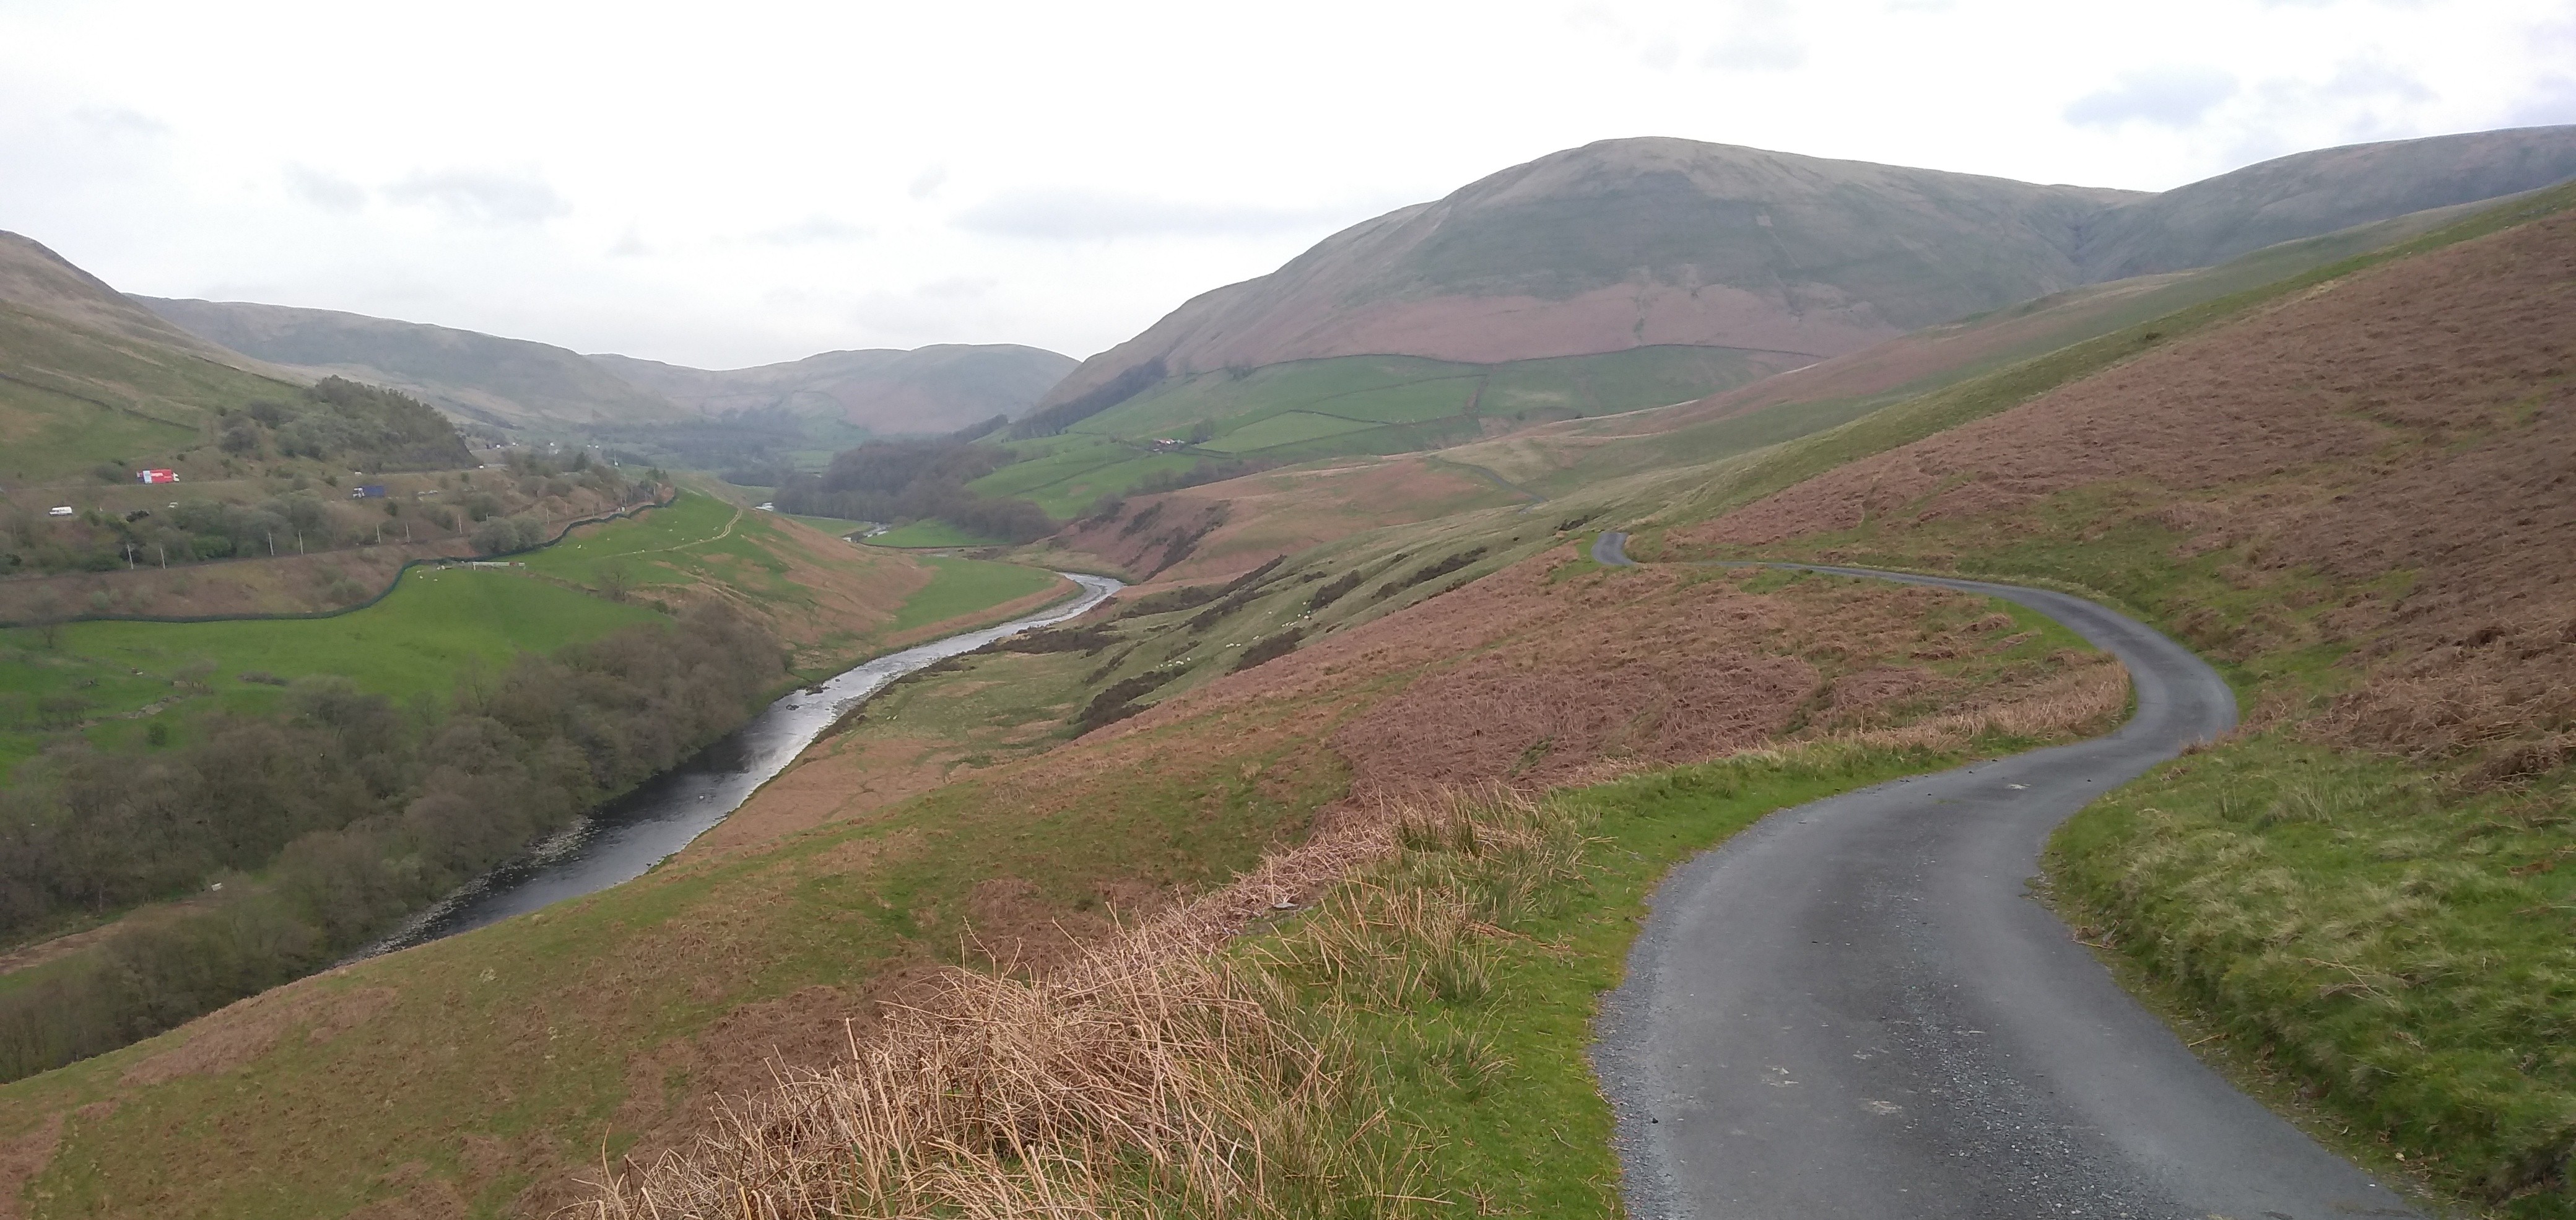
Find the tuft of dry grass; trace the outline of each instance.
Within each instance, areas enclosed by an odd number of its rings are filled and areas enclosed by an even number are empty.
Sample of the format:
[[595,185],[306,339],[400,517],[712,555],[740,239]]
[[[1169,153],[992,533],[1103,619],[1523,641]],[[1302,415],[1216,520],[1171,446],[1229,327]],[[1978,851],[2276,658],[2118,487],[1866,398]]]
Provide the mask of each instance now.
[[1852,730],[1831,735],[1854,745],[1895,749],[1917,748],[1956,752],[1989,735],[2031,740],[2086,736],[2110,730],[2126,710],[2130,689],[2126,668],[2104,656],[2087,664],[2068,658],[2069,667],[2009,699],[1921,718],[1895,726]]
[[1302,1195],[1390,1199],[1389,1215],[1401,1201],[1368,1133],[1381,1117],[1346,1087],[1352,1074],[1325,1039],[1291,1021],[1263,972],[1140,929],[1093,948],[1073,966],[1036,979],[958,970],[929,1004],[894,1010],[877,1036],[828,1069],[782,1074],[768,1094],[731,1106],[698,1146],[631,1175],[609,1175],[588,1213],[604,1220],[803,1217],[1297,1215]]
[[[1338,1007],[1311,1003],[1295,990],[1316,981],[1363,1004],[1398,1007],[1424,995],[1452,1005],[1479,1001],[1492,988],[1490,944],[1577,876],[1587,841],[1575,814],[1496,788],[1381,809],[1380,815],[1271,858],[1230,886],[1088,948],[1072,965],[1035,978],[955,968],[921,1005],[892,1007],[875,1035],[827,1069],[781,1072],[766,1093],[731,1104],[697,1145],[645,1166],[606,1167],[583,1214],[601,1220],[766,1220],[826,1216],[919,1217],[1405,1216],[1430,1201],[1407,1190],[1416,1136],[1393,1125],[1350,1038],[1337,1036]],[[1472,1091],[1508,1068],[1485,1038],[1443,1029],[1425,1034],[1408,1061]],[[1221,952],[1251,921],[1329,886],[1327,897],[1259,952]]]
[[[874,1035],[827,1069],[780,1072],[767,1092],[730,1104],[699,1143],[645,1166],[606,1166],[583,1215],[601,1220],[782,1220],[792,1217],[925,1217],[1406,1216],[1433,1202],[1410,1189],[1421,1137],[1391,1120],[1360,1041],[1341,1028],[1354,1008],[1388,1011],[1424,1000],[1461,1007],[1483,1000],[1493,987],[1494,947],[1517,924],[1549,914],[1581,877],[1588,816],[1494,786],[1396,805],[1268,859],[1229,886],[1090,947],[1071,965],[1034,978],[954,968],[921,1005],[892,1007]],[[1489,1038],[1452,1028],[1411,1029],[1403,1065],[1473,1094],[1510,1069]],[[1324,898],[1249,952],[1225,952],[1230,939],[1320,890]]]

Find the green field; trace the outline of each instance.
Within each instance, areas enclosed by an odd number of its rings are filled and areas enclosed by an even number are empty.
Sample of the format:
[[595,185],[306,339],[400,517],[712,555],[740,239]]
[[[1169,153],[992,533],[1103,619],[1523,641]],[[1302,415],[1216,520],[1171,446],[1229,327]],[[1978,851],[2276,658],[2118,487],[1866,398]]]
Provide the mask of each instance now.
[[[1249,371],[1206,374],[1170,382],[1057,435],[1002,442],[1018,460],[968,484],[981,495],[1029,499],[1057,519],[1081,516],[1106,496],[1124,495],[1155,476],[1186,472],[1205,460],[1249,458],[1275,464],[1359,454],[1395,453],[1438,447],[1474,434],[1480,416],[1563,418],[1681,402],[1754,379],[1766,371],[1744,353],[1711,348],[1653,347],[1624,352],[1479,366],[1409,357],[1373,356],[1287,362]],[[876,540],[887,545],[968,545],[950,534],[901,532]],[[1201,437],[1185,451],[1154,452],[1150,441]]]
[[1154,453],[1144,447],[1092,434],[1070,433],[1057,437],[1009,442],[1006,446],[1022,459],[970,483],[968,488],[986,496],[1028,498],[1052,516],[1062,519],[1083,514],[1102,496],[1125,494],[1145,479],[1159,474],[1186,472],[1202,459],[1187,453]]
[[[244,673],[288,679],[325,674],[346,676],[366,690],[403,700],[418,695],[441,697],[466,673],[496,671],[521,651],[546,652],[660,616],[640,606],[614,603],[513,571],[414,569],[391,596],[361,611],[321,620],[258,620],[187,624],[102,622],[65,624],[48,647],[39,629],[0,631],[0,699],[11,716],[0,724],[0,770],[10,769],[42,748],[50,736],[34,718],[42,701],[71,699],[83,704],[63,717],[98,721],[84,735],[103,748],[141,748],[152,721],[169,723],[175,740],[184,739],[193,718],[212,709],[252,712],[274,704],[278,687],[242,681]],[[202,673],[203,694],[172,685],[183,672]]]
[[1006,545],[1006,540],[980,535],[937,519],[925,519],[894,528],[866,540],[871,545],[896,548],[972,547]]
[[[1292,361],[1251,370],[1201,374],[1167,383],[1073,427],[1072,433],[1137,443],[1161,437],[1206,436],[1197,446],[1207,452],[1298,460],[1344,454],[1397,452],[1445,442],[1478,417],[1559,418],[1610,413],[1686,401],[1758,379],[1775,367],[1752,355],[1726,348],[1648,347],[1613,353],[1479,365],[1400,356],[1371,356]],[[1050,449],[1047,462],[1077,463],[1078,445]]]
[[522,557],[529,571],[595,587],[603,565],[620,561],[638,584],[673,584],[685,579],[679,573],[656,566],[684,547],[694,548],[723,538],[743,510],[701,493],[683,492],[667,507],[651,509],[628,519],[578,529],[560,543]]
[[899,632],[970,614],[1043,591],[1062,582],[1060,578],[1045,570],[1012,564],[927,555],[919,560],[933,569],[933,582],[911,596],[900,610],[892,627]]
[[1239,454],[1248,453],[1355,432],[1375,430],[1380,424],[1302,411],[1271,415],[1207,442],[1204,447],[1221,452]]

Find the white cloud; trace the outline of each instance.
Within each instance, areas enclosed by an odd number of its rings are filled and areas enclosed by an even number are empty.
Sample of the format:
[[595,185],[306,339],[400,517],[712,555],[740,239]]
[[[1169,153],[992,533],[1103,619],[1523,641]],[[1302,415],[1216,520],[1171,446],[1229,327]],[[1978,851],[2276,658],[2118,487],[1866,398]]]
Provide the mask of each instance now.
[[2224,70],[2205,67],[2165,67],[2123,74],[2114,87],[2082,96],[2068,106],[2063,115],[2073,125],[2114,128],[2134,121],[2176,128],[2195,127],[2212,108],[2236,95],[2240,87],[2235,76]]
[[1127,237],[1215,237],[1263,235],[1311,227],[1319,217],[1336,213],[1314,209],[1281,208],[1255,204],[1181,201],[1150,196],[1068,188],[1008,192],[956,214],[955,225],[962,230],[985,235],[1051,241],[1098,241]]
[[864,240],[874,235],[873,228],[818,214],[767,230],[757,235],[759,240],[776,245],[798,246],[826,242],[846,242]]
[[322,210],[343,213],[355,212],[364,207],[369,197],[365,188],[338,176],[300,164],[289,164],[282,169],[281,173],[288,192],[295,197]]
[[120,139],[155,138],[172,134],[169,126],[159,120],[133,110],[111,106],[92,106],[76,109],[72,114],[73,119],[100,137]]
[[[1616,136],[1655,134],[2044,181],[2158,190],[2301,147],[2576,119],[2576,45],[2567,0],[2282,5],[2170,0],[2154,12],[2029,0],[1316,0],[1291,8],[1113,0],[1107,5],[869,6],[750,0],[718,10],[589,1],[450,0],[439,21],[323,0],[0,2],[0,227],[28,233],[122,288],[165,296],[223,295],[394,316],[706,366],[741,367],[847,347],[1014,340],[1084,355],[1125,339],[1197,292],[1269,271],[1333,230],[1559,149]],[[294,73],[242,71],[251,62],[295,63]]]
[[1705,52],[1702,62],[1705,67],[1724,70],[1771,72],[1788,72],[1806,63],[1809,46],[1790,26],[1791,10],[1782,0],[1749,0],[1736,9],[1726,33]]
[[483,225],[532,224],[570,214],[571,206],[539,175],[531,171],[488,171],[453,169],[411,175],[384,188],[382,194],[392,202],[433,207],[459,220]]

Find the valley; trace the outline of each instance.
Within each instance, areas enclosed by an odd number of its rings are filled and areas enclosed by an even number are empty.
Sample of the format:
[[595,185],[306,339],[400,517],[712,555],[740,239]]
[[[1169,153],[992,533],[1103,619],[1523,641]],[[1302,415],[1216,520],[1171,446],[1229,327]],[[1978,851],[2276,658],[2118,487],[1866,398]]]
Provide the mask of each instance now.
[[[0,265],[0,424],[12,567],[0,576],[0,1216],[1473,1215],[1860,1214],[2576,1215],[2567,877],[2576,823],[2576,624],[2563,554],[2576,554],[2576,128],[2535,128],[2300,153],[2158,194],[2030,184],[1657,138],[1570,148],[1337,233],[1267,276],[1212,290],[1088,361],[1007,345],[936,345],[714,372],[318,311],[129,298],[17,245]],[[586,881],[343,961],[467,883],[631,793],[675,829]],[[300,522],[323,546],[262,554]],[[741,763],[683,764],[726,739]]]

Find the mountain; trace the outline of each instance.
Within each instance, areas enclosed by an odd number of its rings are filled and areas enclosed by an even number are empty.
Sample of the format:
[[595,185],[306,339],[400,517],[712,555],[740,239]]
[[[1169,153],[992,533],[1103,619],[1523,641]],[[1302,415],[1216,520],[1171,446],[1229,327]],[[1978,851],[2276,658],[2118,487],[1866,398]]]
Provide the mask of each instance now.
[[709,371],[617,355],[591,355],[594,365],[629,383],[705,415],[776,411],[805,416],[825,416],[878,433],[946,432],[997,415],[1020,415],[1077,365],[1072,358],[1044,349],[1009,344],[975,345],[946,344],[912,350],[876,349],[828,352],[795,361],[733,370]]
[[33,239],[0,231],[0,439],[0,476],[13,482],[44,481],[97,466],[163,459],[200,441],[203,424],[212,410],[298,397],[303,390],[275,371],[174,327]]
[[2215,264],[2262,247],[2410,213],[2506,196],[2576,178],[2576,125],[2516,129],[2342,147],[2284,156],[2114,208],[2089,227],[2080,257],[2088,281],[2103,281]]
[[250,303],[138,298],[154,312],[206,341],[313,375],[337,374],[408,390],[458,416],[503,428],[565,433],[693,421],[701,416],[777,408],[879,432],[945,431],[998,414],[1018,414],[1076,363],[1056,353],[1014,345],[941,345],[917,349],[831,352],[794,362],[738,370],[708,371],[615,355],[589,356],[551,345],[441,326],[332,311]]
[[249,303],[136,297],[138,301],[177,326],[227,348],[315,375],[336,374],[406,390],[458,416],[507,429],[576,430],[599,424],[676,422],[687,415],[678,405],[604,372],[578,353],[550,345],[434,325],[397,321],[341,312]]
[[246,363],[239,357],[173,325],[42,244],[17,233],[0,231],[0,302],[44,313],[98,334],[177,350],[235,365]]
[[1676,344],[1725,348],[1805,362],[1851,352],[1906,331],[2103,280],[2204,265],[2267,245],[2420,210],[2533,189],[2576,175],[2576,127],[2553,127],[2376,144],[2293,155],[2158,195],[2021,182],[1661,138],[1609,140],[1553,154],[1477,181],[1439,201],[1400,209],[1331,236],[1272,274],[1200,294],[1138,336],[1086,361],[1038,406],[1051,422],[1105,408],[1171,377],[1365,353],[1488,363]]

